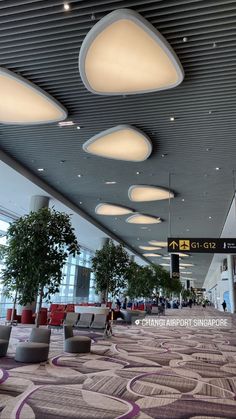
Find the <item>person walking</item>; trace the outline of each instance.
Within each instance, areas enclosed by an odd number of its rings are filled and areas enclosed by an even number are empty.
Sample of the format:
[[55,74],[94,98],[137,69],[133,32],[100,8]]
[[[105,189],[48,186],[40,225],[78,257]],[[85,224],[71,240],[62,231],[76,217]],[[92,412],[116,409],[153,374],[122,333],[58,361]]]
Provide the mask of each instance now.
[[225,299],[222,304],[222,306],[225,313],[227,305],[225,301]]
[[191,310],[192,307],[193,301],[190,297],[188,304]]

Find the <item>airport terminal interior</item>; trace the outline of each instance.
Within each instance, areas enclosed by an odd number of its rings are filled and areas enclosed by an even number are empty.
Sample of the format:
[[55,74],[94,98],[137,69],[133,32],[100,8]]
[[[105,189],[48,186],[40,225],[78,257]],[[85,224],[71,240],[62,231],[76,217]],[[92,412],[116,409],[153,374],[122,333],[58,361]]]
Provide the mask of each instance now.
[[230,0],[0,0],[0,419],[219,419],[236,418],[236,81],[236,1]]

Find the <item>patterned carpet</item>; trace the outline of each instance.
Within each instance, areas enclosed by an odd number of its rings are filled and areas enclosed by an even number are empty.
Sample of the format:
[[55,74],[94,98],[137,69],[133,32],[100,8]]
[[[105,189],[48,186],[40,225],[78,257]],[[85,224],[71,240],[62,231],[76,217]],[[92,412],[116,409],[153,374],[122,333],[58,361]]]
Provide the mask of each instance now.
[[[92,331],[76,332],[82,335],[89,335],[93,340],[91,353],[77,355],[63,353],[62,331],[53,330],[51,340],[50,363],[35,365],[15,363],[14,358],[15,348],[18,342],[28,338],[30,331],[28,327],[14,327],[7,358],[0,358],[0,419],[45,419],[84,418],[127,419],[131,418],[144,419],[154,418],[167,419],[190,419],[236,418],[236,346],[235,321],[227,328],[146,327],[141,324],[129,326],[114,326],[112,338],[104,338],[103,334]],[[214,316],[231,319],[229,314],[222,314],[211,309],[192,308],[194,309],[168,310],[166,318],[189,318]]]

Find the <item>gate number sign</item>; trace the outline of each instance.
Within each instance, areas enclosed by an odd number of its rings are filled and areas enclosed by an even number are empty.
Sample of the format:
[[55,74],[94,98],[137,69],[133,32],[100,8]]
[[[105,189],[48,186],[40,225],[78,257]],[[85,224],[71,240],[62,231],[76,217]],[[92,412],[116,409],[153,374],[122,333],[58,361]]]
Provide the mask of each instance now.
[[179,253],[177,252],[185,253],[224,253],[231,254],[236,253],[236,238],[219,238],[221,239],[207,238],[168,238],[168,253]]

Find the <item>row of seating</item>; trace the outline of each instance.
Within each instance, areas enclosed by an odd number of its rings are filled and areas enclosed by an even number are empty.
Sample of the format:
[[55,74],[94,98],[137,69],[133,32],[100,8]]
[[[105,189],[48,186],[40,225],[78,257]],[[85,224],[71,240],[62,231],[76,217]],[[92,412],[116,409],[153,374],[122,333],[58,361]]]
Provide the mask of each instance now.
[[86,328],[105,329],[107,322],[107,314],[80,313],[70,312],[66,313],[59,311],[54,311],[51,313],[51,317],[48,323],[49,327],[56,327],[58,328],[64,326],[62,325],[72,326],[76,328]]
[[[15,360],[19,362],[28,363],[33,363],[46,362],[48,358],[50,343],[51,330],[42,328],[32,328],[31,331],[30,336],[28,341],[19,343],[16,348]],[[85,353],[90,352],[91,343],[91,339],[86,336],[74,336],[72,326],[64,326],[64,351],[71,353]],[[0,357],[6,356],[10,338],[11,330],[11,326],[4,326],[0,325]]]

